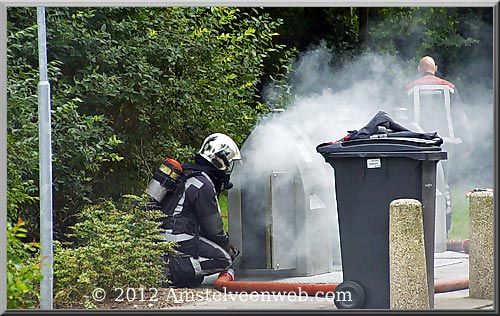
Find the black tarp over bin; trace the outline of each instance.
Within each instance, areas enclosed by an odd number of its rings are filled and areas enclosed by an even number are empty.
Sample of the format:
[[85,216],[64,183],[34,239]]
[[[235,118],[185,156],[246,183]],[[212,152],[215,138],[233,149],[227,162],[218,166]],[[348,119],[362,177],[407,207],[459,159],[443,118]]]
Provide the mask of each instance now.
[[383,112],[379,112],[369,124],[359,131],[351,131],[348,136],[336,142],[318,145],[317,150],[335,170],[335,185],[337,202],[344,283],[353,281],[361,286],[363,294],[362,302],[358,301],[360,293],[352,293],[354,303],[334,303],[341,308],[390,309],[389,271],[389,204],[394,200],[402,198],[416,199],[422,202],[423,208],[424,238],[428,279],[430,307],[433,308],[434,290],[434,237],[436,182],[436,163],[447,158],[447,153],[441,150],[442,139],[435,133],[414,133],[394,122]]

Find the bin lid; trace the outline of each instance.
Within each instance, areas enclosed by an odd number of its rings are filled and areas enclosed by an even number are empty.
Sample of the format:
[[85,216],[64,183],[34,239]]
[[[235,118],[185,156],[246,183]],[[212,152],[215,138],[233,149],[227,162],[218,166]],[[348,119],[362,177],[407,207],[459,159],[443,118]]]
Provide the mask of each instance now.
[[339,141],[331,143],[325,143],[321,144],[316,147],[317,152],[321,154],[326,158],[357,157],[405,157],[420,160],[443,160],[447,159],[447,152],[442,151],[441,147],[431,140],[417,138],[395,137],[388,137],[386,138],[377,138],[359,139],[344,141]]

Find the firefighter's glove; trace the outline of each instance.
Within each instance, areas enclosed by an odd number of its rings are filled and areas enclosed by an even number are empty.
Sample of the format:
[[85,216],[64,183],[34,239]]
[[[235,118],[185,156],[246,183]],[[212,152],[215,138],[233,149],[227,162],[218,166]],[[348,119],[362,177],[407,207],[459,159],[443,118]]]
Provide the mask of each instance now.
[[233,260],[239,255],[239,251],[233,244],[229,242],[225,248],[224,248],[229,255],[230,255],[232,260]]
[[146,205],[139,207],[143,210],[161,210],[162,208],[161,204],[152,198],[149,198],[146,204]]
[[230,255],[232,260],[234,261],[240,254],[240,251],[236,248],[231,248],[231,250],[229,252]]

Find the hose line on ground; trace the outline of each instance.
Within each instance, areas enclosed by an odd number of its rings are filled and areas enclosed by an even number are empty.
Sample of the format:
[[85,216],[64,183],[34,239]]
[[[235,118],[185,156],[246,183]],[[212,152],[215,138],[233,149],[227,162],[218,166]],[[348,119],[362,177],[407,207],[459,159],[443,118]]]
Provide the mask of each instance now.
[[[338,285],[339,284],[324,284],[302,283],[291,283],[243,281],[234,281],[234,272],[231,270],[220,273],[214,285],[215,289],[220,291],[235,292],[244,292],[248,293],[255,292],[293,292],[297,294],[304,294],[318,296],[326,295],[326,293],[334,292]],[[441,280],[436,280],[434,286],[434,292],[439,293],[455,291],[469,288],[469,282],[468,278],[455,278],[457,279]]]

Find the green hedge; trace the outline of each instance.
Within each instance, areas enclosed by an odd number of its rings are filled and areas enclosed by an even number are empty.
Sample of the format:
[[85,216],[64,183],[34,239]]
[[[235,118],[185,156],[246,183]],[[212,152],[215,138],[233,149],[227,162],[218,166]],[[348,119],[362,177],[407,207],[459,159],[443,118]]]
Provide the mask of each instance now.
[[172,251],[172,243],[157,241],[163,231],[157,227],[161,211],[145,211],[140,208],[142,204],[140,197],[128,196],[121,202],[116,204],[108,200],[85,208],[81,215],[81,219],[73,228],[75,241],[69,245],[56,241],[54,247],[54,290],[55,296],[54,301],[57,308],[95,307],[91,292],[97,288],[102,288],[110,299],[113,294],[119,295],[115,288],[143,288],[159,287],[167,280],[164,274],[164,262],[162,258]]

